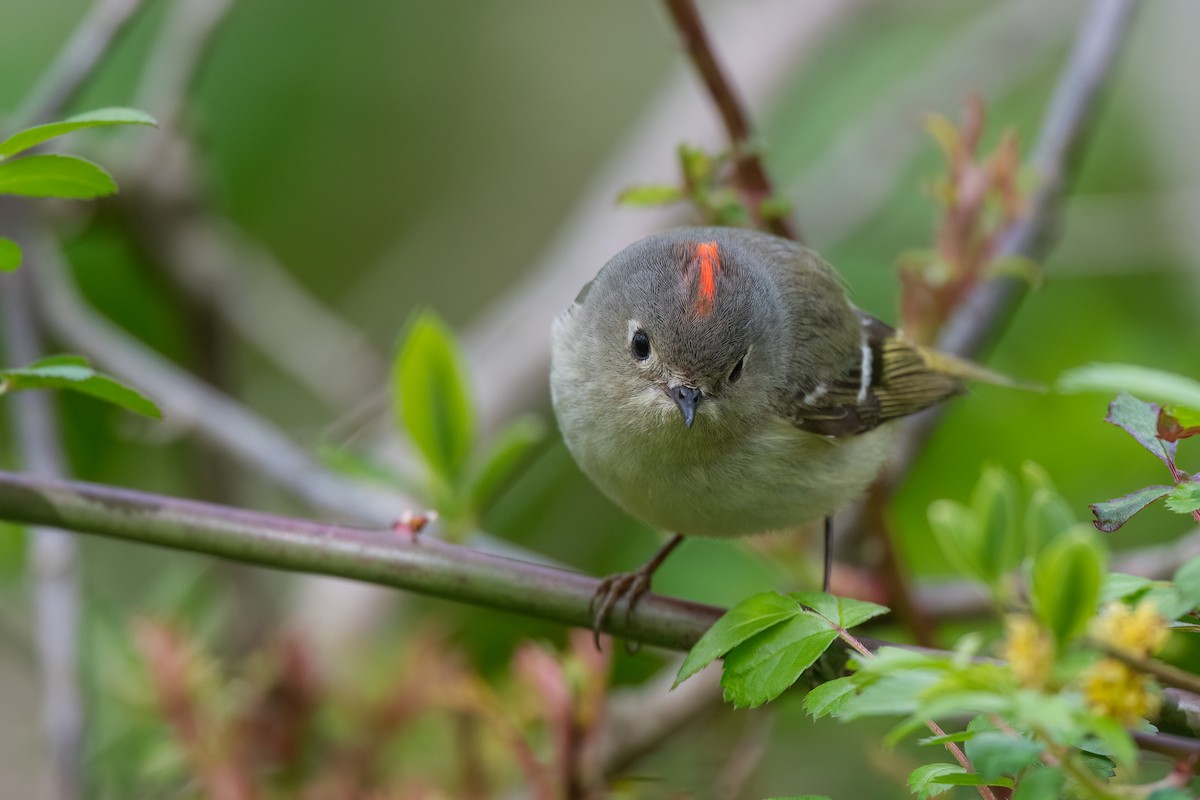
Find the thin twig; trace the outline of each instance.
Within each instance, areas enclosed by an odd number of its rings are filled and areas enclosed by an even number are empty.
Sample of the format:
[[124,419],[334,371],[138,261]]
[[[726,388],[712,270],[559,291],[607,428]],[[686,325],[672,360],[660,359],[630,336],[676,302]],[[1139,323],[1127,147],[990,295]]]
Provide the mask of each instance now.
[[764,216],[761,212],[761,203],[775,195],[753,139],[753,132],[742,102],[719,64],[693,0],[665,0],[668,10],[690,56],[717,108],[729,137],[738,182],[749,201],[751,213],[763,222],[771,232],[801,242],[799,228],[790,214]]
[[[63,531],[37,525],[30,530],[31,545],[27,560],[33,578],[36,649],[42,684],[42,724],[48,756],[48,796],[57,800],[72,800],[83,796],[83,733],[85,716],[78,672],[79,600],[78,539]],[[57,415],[50,395],[43,392],[22,392],[9,399],[13,426],[24,467],[32,475],[60,479],[64,473],[62,447],[59,439]],[[21,272],[0,278],[6,362],[24,366],[45,355],[37,320],[33,316],[28,275],[40,267],[28,252]],[[4,216],[25,218],[26,210],[6,197],[0,209]]]
[[1196,695],[1200,695],[1200,676],[1154,659],[1140,657],[1101,641],[1091,640],[1089,644],[1109,657],[1118,661],[1133,669],[1153,677],[1163,685],[1184,691]]
[[50,121],[61,113],[93,74],[97,65],[103,60],[142,5],[142,0],[97,0],[61,49],[54,62],[44,73],[15,116],[19,127]]

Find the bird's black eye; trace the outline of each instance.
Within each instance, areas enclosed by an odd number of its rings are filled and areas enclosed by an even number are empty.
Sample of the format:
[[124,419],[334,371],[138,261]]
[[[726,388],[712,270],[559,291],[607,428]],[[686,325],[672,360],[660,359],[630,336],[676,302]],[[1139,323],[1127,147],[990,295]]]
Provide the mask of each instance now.
[[639,328],[632,336],[631,345],[631,351],[634,357],[639,360],[646,360],[650,354],[650,344],[649,339],[646,333]]
[[744,356],[738,360],[738,361],[730,373],[728,379],[729,383],[734,383],[740,378],[742,374],[745,356]]

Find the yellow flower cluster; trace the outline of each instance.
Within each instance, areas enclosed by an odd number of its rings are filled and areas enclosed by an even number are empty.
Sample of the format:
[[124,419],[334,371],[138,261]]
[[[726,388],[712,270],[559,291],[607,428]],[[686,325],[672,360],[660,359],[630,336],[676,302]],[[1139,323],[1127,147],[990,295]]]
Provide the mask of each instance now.
[[1144,600],[1134,607],[1118,602],[1109,603],[1092,625],[1091,633],[1096,640],[1140,658],[1149,656],[1163,647],[1169,636],[1169,629],[1152,601]]
[[[1089,668],[1082,678],[1082,689],[1089,704],[1096,712],[1110,717],[1127,726],[1156,714],[1160,705],[1157,687],[1146,675],[1113,658],[1103,658]],[[1169,636],[1169,628],[1152,601],[1143,601],[1133,608],[1118,602],[1108,604],[1092,626],[1092,636],[1098,641],[1137,658],[1146,658],[1163,647]]]
[[1001,655],[1010,666],[1018,683],[1029,688],[1044,688],[1048,680],[1054,660],[1054,644],[1047,632],[1030,616],[1021,614],[1013,614],[1006,617],[1005,623],[1006,634]]
[[1136,725],[1143,719],[1155,715],[1160,707],[1160,697],[1154,690],[1147,676],[1114,659],[1104,658],[1092,665],[1085,673],[1082,680],[1082,690],[1089,705],[1096,713],[1109,717],[1126,726]]

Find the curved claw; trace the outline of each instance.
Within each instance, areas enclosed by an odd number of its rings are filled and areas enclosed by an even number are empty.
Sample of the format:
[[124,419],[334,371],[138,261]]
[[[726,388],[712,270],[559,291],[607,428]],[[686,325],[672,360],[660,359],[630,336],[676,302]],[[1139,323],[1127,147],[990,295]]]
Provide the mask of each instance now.
[[632,613],[638,601],[651,588],[651,574],[644,569],[629,573],[619,573],[605,578],[600,584],[592,598],[589,608],[593,613],[593,640],[597,651],[601,650],[600,637],[601,627],[608,621],[615,606],[624,598],[627,602],[625,614],[627,623],[631,618]]

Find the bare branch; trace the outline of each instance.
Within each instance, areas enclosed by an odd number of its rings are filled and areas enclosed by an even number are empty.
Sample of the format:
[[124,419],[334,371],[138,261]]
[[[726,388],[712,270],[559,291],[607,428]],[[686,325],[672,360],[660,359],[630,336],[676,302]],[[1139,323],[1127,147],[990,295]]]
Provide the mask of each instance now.
[[[30,524],[48,525],[222,557],[278,569],[336,576],[521,613],[584,628],[592,627],[589,605],[600,581],[589,576],[492,555],[423,536],[415,538],[381,530],[370,530],[290,518],[79,482],[65,482],[0,471],[0,512],[5,518]],[[645,595],[629,618],[619,608],[605,627],[608,632],[653,645],[675,649],[688,649],[720,615],[723,609],[656,595]]]
[[[79,654],[79,556],[77,539],[66,532],[45,527],[33,527],[28,562],[33,581],[36,648],[42,683],[42,724],[48,756],[48,796],[57,800],[70,800],[83,796],[83,732],[85,716],[78,672]],[[24,468],[32,475],[50,478],[63,478],[64,468],[57,416],[51,396],[44,392],[22,392],[10,398],[12,423]],[[39,323],[34,317],[29,274],[40,267],[28,253],[22,271],[0,277],[0,307],[3,311],[5,360],[14,365],[27,365],[45,355]],[[27,228],[28,211],[16,201],[5,197],[0,203],[0,213],[15,220],[18,239]]]
[[747,197],[752,215],[763,222],[771,232],[801,242],[799,229],[791,215],[762,217],[760,206],[763,201],[775,195],[753,139],[753,132],[742,102],[718,62],[693,0],[664,0],[691,59],[711,96],[728,134],[738,182]]

